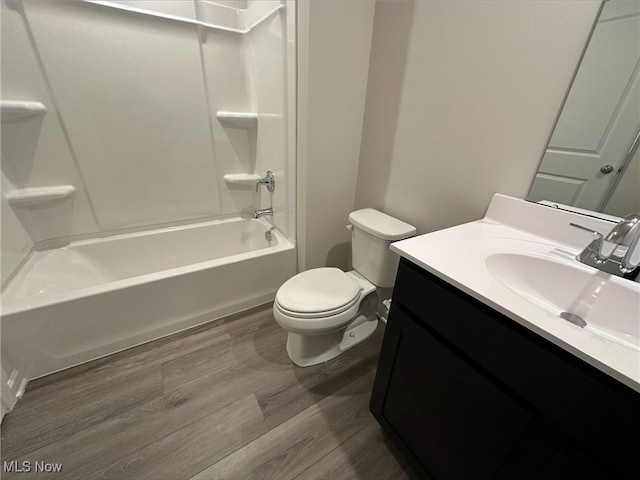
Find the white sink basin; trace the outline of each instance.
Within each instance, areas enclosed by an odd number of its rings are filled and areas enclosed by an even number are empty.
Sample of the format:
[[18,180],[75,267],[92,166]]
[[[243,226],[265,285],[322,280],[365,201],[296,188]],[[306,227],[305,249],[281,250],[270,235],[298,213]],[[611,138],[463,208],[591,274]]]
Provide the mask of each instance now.
[[504,286],[558,318],[559,322],[570,321],[586,332],[640,351],[640,286],[628,280],[621,279],[562,257],[555,258],[533,253],[493,253],[486,256],[485,263],[488,272]]

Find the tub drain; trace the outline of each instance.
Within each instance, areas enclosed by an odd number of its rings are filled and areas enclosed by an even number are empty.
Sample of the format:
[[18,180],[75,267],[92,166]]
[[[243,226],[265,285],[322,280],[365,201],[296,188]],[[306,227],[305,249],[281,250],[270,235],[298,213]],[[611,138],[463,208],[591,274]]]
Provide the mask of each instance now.
[[575,314],[568,312],[565,311],[560,314],[560,317],[582,328],[584,328],[587,324],[587,322],[581,317]]

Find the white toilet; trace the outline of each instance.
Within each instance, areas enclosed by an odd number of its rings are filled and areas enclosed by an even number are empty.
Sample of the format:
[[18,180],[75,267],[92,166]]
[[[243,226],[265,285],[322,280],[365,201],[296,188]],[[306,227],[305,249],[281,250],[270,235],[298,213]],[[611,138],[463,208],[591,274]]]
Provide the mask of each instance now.
[[393,287],[400,257],[389,249],[391,242],[410,237],[416,234],[415,227],[376,210],[368,208],[350,213],[348,227],[352,233],[351,238],[353,271],[345,272],[337,268],[329,267],[316,268],[299,273],[288,280],[278,289],[273,307],[273,314],[278,324],[289,332],[286,347],[290,359],[298,366],[305,367],[328,361],[372,335],[376,329],[378,321],[377,314],[379,302],[384,299],[377,294],[383,289]]

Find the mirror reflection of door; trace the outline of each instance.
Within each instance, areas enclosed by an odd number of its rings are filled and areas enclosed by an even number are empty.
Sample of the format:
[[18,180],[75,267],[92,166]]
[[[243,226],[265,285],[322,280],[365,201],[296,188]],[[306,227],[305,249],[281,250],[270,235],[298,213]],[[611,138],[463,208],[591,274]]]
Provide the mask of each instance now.
[[547,200],[588,210],[601,211],[613,185],[617,184],[616,177],[624,172],[625,160],[632,157],[629,153],[640,128],[640,81],[639,77],[640,53],[640,1],[613,0],[605,3],[539,168],[527,198],[532,201]]

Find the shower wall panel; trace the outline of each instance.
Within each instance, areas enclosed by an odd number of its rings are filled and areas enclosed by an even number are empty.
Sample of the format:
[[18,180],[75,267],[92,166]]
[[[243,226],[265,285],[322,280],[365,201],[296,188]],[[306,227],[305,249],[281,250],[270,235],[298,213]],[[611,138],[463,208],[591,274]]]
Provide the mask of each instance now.
[[217,214],[220,206],[215,176],[213,153],[197,35],[196,26],[145,15],[135,15],[99,6],[77,2],[44,2],[24,1],[26,14],[74,150],[100,226],[107,229],[167,222]]
[[[80,173],[74,161],[73,153],[56,108],[55,102],[42,71],[39,58],[33,46],[33,38],[23,15],[20,11],[11,8],[9,3],[2,7],[0,36],[1,56],[1,100],[6,101],[28,101],[39,102],[46,107],[46,113],[10,121],[3,121],[1,130],[2,160],[2,171],[9,183],[3,186],[3,195],[15,189],[56,185],[72,185],[76,187],[75,195],[67,200],[42,205],[37,208],[16,208],[8,206],[35,243],[44,239],[95,232],[99,229],[92,211],[90,202]],[[2,216],[2,231],[6,230],[4,218],[8,218],[8,213]],[[2,249],[3,261],[5,252],[3,243]]]
[[[288,173],[288,161],[287,94],[288,88],[295,88],[288,85],[287,70],[286,31],[286,16],[291,10],[272,16],[254,28],[246,37],[247,66],[255,86],[255,99],[259,125],[256,138],[256,170],[261,171],[271,170],[280,178],[292,178]],[[272,203],[275,213],[273,219],[275,225],[287,234],[291,233],[288,203],[291,199],[284,181],[273,193],[261,190],[260,204]],[[264,10],[268,3],[278,3],[274,2],[253,1],[249,3],[249,7]]]

